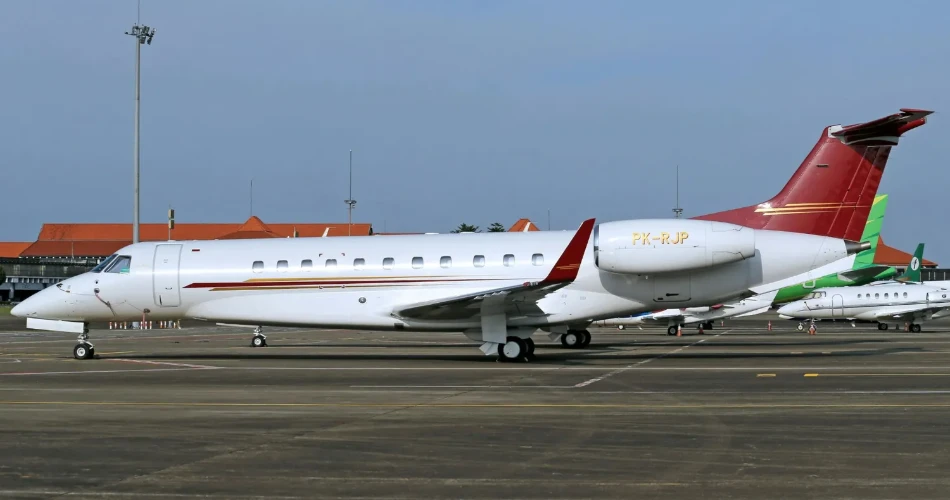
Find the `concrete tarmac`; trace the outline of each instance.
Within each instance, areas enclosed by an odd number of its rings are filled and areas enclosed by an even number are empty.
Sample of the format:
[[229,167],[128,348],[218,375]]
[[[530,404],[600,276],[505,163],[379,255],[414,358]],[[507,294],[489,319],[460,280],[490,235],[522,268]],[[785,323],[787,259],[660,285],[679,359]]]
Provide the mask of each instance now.
[[461,335],[270,329],[267,348],[249,348],[250,331],[207,325],[176,330],[92,331],[99,360],[72,360],[73,335],[23,331],[18,323],[3,321],[0,346],[0,498],[389,498],[641,498],[820,498],[825,499],[946,498],[950,484],[950,323],[925,323],[924,332],[878,331],[874,325],[820,324],[817,336],[796,331],[792,322],[774,320],[771,333],[762,319],[729,321],[700,336],[690,327],[681,338],[666,335],[663,328],[593,330],[593,343],[587,350],[566,350],[537,333],[537,358],[526,364],[498,363]]

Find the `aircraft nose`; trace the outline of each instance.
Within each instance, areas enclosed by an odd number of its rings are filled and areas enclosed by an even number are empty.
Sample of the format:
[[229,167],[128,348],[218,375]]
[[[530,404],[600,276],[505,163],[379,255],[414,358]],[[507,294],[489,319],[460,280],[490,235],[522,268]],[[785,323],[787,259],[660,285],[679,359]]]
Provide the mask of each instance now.
[[781,316],[790,316],[799,309],[799,305],[796,303],[791,303],[781,306],[776,312]]
[[67,295],[54,287],[50,287],[37,293],[23,301],[11,310],[11,314],[16,317],[25,318],[58,319],[64,312],[67,308],[65,298],[60,295]]

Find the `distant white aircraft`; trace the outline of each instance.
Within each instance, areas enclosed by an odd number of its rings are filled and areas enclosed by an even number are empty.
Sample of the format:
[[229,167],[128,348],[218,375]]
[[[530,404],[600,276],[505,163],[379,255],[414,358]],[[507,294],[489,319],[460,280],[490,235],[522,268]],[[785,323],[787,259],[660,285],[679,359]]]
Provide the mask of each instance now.
[[710,330],[714,328],[714,320],[750,316],[763,313],[769,310],[778,291],[777,289],[734,302],[715,306],[668,309],[650,313],[644,313],[624,318],[615,318],[597,321],[596,326],[615,326],[622,330],[628,326],[637,326],[653,323],[667,323],[667,335],[676,335],[681,325],[699,324],[703,329]]

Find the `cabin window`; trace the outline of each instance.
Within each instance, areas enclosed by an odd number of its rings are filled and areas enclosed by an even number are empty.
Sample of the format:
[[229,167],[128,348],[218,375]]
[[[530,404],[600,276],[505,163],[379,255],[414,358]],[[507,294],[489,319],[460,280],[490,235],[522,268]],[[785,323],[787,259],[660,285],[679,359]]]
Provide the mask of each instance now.
[[515,258],[514,255],[510,254],[506,254],[503,258],[503,262],[504,266],[509,267],[514,266],[515,262]]
[[263,272],[264,267],[264,263],[261,261],[254,261],[252,265],[252,272],[256,273],[260,273]]
[[327,259],[325,265],[326,268],[335,268],[337,264],[336,260],[334,259]]
[[485,257],[482,255],[475,255],[473,259],[473,266],[476,267],[484,267],[485,265]]
[[875,293],[875,297],[876,299],[879,298],[879,294],[877,293]]
[[111,263],[106,270],[107,273],[129,274],[129,272],[131,261],[131,256],[120,256],[115,259]]
[[858,293],[860,294],[857,294],[857,298],[860,298],[858,299],[862,298],[862,294]]
[[444,256],[440,258],[440,266],[443,268],[450,268],[452,265],[452,260],[450,256]]
[[383,268],[387,270],[389,270],[393,269],[394,265],[394,258],[388,257],[383,259]]
[[424,262],[422,257],[413,257],[411,263],[413,269],[419,269],[423,267]]
[[312,260],[308,259],[301,261],[301,269],[307,270],[312,269],[313,265],[312,264]]
[[284,260],[279,260],[277,263],[277,268],[278,272],[286,272],[288,268],[288,261]]
[[365,266],[365,259],[361,258],[356,258],[353,263],[354,267],[354,269],[359,270],[364,268]]
[[536,266],[540,266],[544,264],[544,259],[543,254],[537,253],[532,255],[532,265]]
[[903,292],[903,298],[907,298],[908,294],[907,296],[907,292]]

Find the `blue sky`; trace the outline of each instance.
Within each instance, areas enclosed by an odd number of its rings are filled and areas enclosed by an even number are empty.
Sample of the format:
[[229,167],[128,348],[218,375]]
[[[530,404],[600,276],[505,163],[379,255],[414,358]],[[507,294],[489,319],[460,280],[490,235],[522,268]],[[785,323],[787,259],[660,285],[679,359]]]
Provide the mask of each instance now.
[[[440,1],[142,0],[142,22],[158,28],[154,43],[142,49],[142,219],[161,222],[169,203],[175,206],[179,222],[240,222],[248,217],[248,183],[254,178],[254,213],[267,222],[346,221],[347,152],[354,149],[355,219],[391,231],[447,231],[463,221],[483,226],[529,216],[544,228],[549,208],[553,228],[573,228],[588,216],[605,220],[669,216],[674,202],[674,166],[681,165],[681,204],[689,216],[760,202],[776,194],[807,153],[826,124],[865,122],[909,107],[937,110],[927,125],[908,134],[890,158],[880,192],[892,195],[883,233],[888,243],[911,251],[918,241],[928,242],[927,255],[950,266],[950,232],[942,230],[950,187],[948,132],[950,73],[950,2],[828,2]],[[131,220],[134,44],[124,33],[136,20],[135,0],[0,2],[0,96],[0,163],[6,212],[0,240],[33,240],[43,222],[123,222]]]

